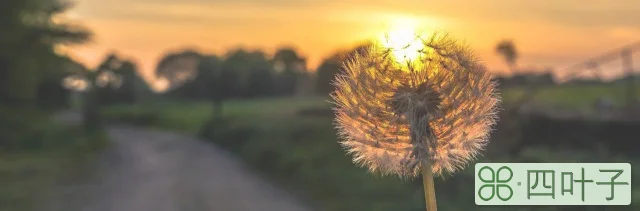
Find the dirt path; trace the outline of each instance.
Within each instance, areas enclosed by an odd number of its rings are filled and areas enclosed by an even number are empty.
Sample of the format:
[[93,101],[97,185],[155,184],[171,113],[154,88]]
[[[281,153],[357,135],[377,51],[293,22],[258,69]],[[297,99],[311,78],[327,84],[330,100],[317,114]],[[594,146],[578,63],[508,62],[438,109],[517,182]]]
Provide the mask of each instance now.
[[46,210],[83,211],[283,211],[310,210],[287,193],[280,190],[254,174],[235,158],[231,155],[211,145],[190,137],[172,133],[127,126],[112,126],[107,129],[113,143],[103,154],[95,167],[96,178],[82,184],[67,185],[60,193],[64,195]]

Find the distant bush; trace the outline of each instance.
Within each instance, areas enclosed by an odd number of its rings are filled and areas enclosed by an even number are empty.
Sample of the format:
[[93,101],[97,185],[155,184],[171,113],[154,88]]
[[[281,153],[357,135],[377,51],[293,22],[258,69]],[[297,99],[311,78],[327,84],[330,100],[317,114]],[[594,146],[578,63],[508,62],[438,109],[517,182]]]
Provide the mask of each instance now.
[[640,128],[640,121],[604,120],[567,118],[569,119],[554,118],[544,115],[532,115],[523,120],[522,135],[523,139],[520,147],[524,147],[546,146],[574,150],[597,150],[605,147],[612,151],[629,154],[633,154],[640,146],[637,141],[637,132]]
[[241,148],[251,137],[253,135],[254,131],[248,128],[242,127],[238,125],[234,125],[232,119],[226,118],[215,118],[204,123],[200,130],[198,134],[200,137],[215,143],[219,145],[224,148],[231,150],[237,150]]

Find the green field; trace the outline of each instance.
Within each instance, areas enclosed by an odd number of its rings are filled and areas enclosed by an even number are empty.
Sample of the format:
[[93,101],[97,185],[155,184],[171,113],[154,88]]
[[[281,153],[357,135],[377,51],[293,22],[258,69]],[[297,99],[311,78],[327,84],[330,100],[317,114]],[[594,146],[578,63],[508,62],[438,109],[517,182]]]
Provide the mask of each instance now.
[[[112,119],[172,130],[195,135],[204,135],[209,141],[238,155],[248,163],[268,177],[287,187],[322,210],[337,211],[351,211],[424,210],[422,191],[419,180],[402,180],[392,176],[384,177],[369,173],[363,168],[355,166],[339,145],[333,127],[331,115],[304,115],[302,111],[317,110],[326,110],[330,105],[325,98],[280,98],[237,101],[230,101],[224,104],[224,114],[226,118],[220,122],[208,122],[211,117],[212,104],[204,102],[169,102],[146,105],[111,107],[105,110],[105,114]],[[464,171],[436,181],[438,204],[441,210],[615,210],[633,210],[639,207],[589,208],[581,207],[558,209],[546,207],[527,208],[523,207],[479,207],[474,205],[473,192],[472,168],[468,168]],[[606,161],[629,162],[629,158],[622,156],[613,157],[592,152],[572,151],[533,148],[524,150],[520,155],[513,156],[498,152],[491,154],[485,153],[480,161],[525,162],[581,162]],[[542,99],[563,98],[557,103],[570,105],[588,101],[593,95],[580,95],[582,91],[567,87],[561,89],[544,91],[539,95]],[[638,199],[640,192],[636,190],[634,196]],[[518,94],[511,92],[506,92],[505,96]],[[573,96],[572,100],[567,99],[569,95]],[[594,88],[588,92],[602,89]],[[575,93],[567,93],[573,89]]]
[[[627,90],[626,84],[609,84],[607,85],[573,85],[546,87],[540,87],[537,91],[532,100],[535,104],[540,105],[583,110],[590,110],[594,102],[600,98],[605,98],[609,99],[617,106],[622,106],[626,102]],[[502,91],[505,104],[506,103],[510,103],[522,96],[524,92],[524,88],[513,88]],[[640,86],[638,85],[636,93],[637,99],[640,99]]]
[[[190,133],[196,133],[200,128],[212,115],[213,105],[206,102],[155,102],[148,104],[131,105],[121,106],[113,106],[108,108],[103,112],[106,116],[114,118],[129,118],[137,116],[154,116],[154,125]],[[273,98],[271,99],[241,100],[233,100],[225,102],[223,111],[225,116],[232,117],[263,117],[286,116],[294,114],[299,108],[320,107],[329,107],[328,99],[318,98],[303,98],[299,99],[281,98]]]

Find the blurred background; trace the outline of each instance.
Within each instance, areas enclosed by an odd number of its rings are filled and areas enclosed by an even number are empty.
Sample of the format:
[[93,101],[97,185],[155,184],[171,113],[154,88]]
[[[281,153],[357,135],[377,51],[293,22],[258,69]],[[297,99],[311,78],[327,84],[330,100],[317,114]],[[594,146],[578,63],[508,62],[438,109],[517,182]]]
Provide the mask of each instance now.
[[[338,0],[233,0],[1,0],[0,8],[0,210],[345,210],[424,210],[424,199],[420,179],[410,180],[375,175],[353,164],[337,141],[329,95],[333,91],[332,80],[342,68],[341,63],[384,33],[426,29],[427,33],[443,30],[471,46],[499,83],[503,101],[500,118],[487,149],[477,162],[623,162],[638,167],[640,116],[640,2],[633,0],[600,1],[594,0],[484,1]],[[640,188],[633,182],[632,205],[610,207],[588,206],[519,206],[499,207],[475,206],[473,169],[471,165],[462,172],[436,179],[437,200],[440,210],[640,210]]]

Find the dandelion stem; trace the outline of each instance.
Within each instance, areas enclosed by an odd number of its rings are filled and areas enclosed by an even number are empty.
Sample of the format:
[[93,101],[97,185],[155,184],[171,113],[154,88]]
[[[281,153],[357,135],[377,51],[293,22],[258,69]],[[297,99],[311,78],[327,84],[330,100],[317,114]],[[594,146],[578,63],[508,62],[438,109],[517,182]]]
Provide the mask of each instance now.
[[437,205],[435,192],[434,177],[432,166],[429,161],[429,141],[435,141],[435,137],[427,119],[427,114],[419,112],[415,112],[415,109],[410,109],[410,111],[406,113],[406,116],[409,120],[411,139],[412,143],[418,145],[423,145],[425,150],[421,152],[426,155],[417,157],[420,159],[421,170],[423,181],[423,185],[425,197],[426,209],[428,211],[437,211]]
[[432,169],[427,160],[422,160],[421,163],[422,174],[424,190],[425,198],[426,205],[427,211],[437,211],[437,205],[435,193],[435,188]]

